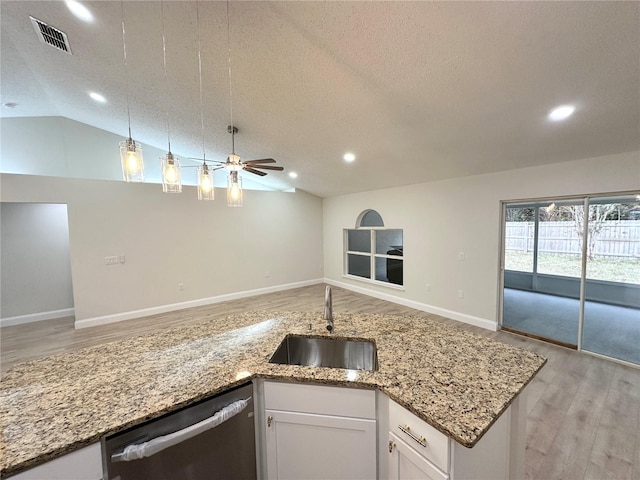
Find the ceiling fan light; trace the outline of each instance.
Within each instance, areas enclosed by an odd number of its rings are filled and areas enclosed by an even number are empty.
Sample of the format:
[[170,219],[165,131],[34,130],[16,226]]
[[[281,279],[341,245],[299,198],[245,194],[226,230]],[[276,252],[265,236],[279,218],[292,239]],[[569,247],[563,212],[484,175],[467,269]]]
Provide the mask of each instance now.
[[179,159],[169,152],[164,156],[160,157],[161,163],[163,192],[168,193],[182,193],[181,172],[181,167]]
[[242,170],[242,165],[239,156],[232,153],[233,154],[229,154],[227,161],[225,164],[225,167],[228,171],[233,172],[237,172],[241,170]]
[[198,200],[214,200],[214,183],[213,170],[209,168],[206,164],[204,164],[197,167],[198,188],[197,189],[198,196]]
[[119,143],[123,178],[127,182],[144,182],[144,165],[142,149],[141,145],[130,138]]
[[242,178],[239,176],[237,171],[232,171],[227,178],[227,205],[230,207],[243,207],[243,201]]

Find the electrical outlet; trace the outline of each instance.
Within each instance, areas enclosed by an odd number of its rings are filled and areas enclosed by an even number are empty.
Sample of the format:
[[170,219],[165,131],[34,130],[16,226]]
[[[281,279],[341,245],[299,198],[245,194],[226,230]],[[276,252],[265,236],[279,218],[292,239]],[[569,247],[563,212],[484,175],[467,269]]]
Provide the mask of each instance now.
[[458,260],[460,261],[464,261],[465,259],[465,253],[461,251],[461,252],[458,253]]
[[463,290],[458,290],[457,293],[457,297],[461,299],[465,298],[464,297],[464,293]]
[[425,286],[425,290],[428,292],[432,291],[431,290],[431,286],[430,284],[426,284]]
[[184,284],[182,283],[178,283],[178,290],[183,291],[184,289]]
[[106,256],[108,257],[104,257],[105,265],[114,265],[119,263],[119,257],[117,256]]
[[124,264],[126,260],[125,256],[123,255],[121,256],[119,256],[118,259],[120,264]]
[[267,278],[270,277],[270,271],[266,270],[268,271],[265,271],[264,275],[266,279]]

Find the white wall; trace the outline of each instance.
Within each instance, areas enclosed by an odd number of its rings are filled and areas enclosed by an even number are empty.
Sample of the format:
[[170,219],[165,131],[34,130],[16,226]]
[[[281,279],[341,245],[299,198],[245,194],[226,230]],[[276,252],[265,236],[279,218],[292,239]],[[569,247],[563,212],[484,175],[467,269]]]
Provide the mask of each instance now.
[[[291,193],[255,191],[245,191],[244,208],[228,208],[223,190],[216,189],[217,200],[207,202],[197,201],[195,187],[185,187],[182,194],[164,194],[158,184],[128,184],[121,181],[86,180],[26,175],[1,174],[1,201],[9,202],[67,203],[68,210],[71,262],[76,320],[123,319],[159,311],[156,307],[174,308],[208,302],[212,297],[315,281],[322,278],[322,204],[319,198],[303,192]],[[105,266],[104,256],[126,256],[125,264]],[[184,290],[178,290],[178,283],[184,283]]]
[[[0,135],[1,139],[0,172],[8,173],[93,179],[114,180],[122,180],[118,143],[126,139],[122,136],[62,117],[17,117],[0,119]],[[161,183],[161,171],[159,158],[168,152],[148,145],[142,145],[145,168],[145,182]],[[258,183],[246,176],[242,179],[244,189],[274,190]],[[183,169],[182,179],[184,184],[196,185],[195,168]],[[226,187],[226,177],[218,174],[215,178],[216,186]],[[196,166],[198,164],[185,159],[178,151],[173,151],[175,155],[180,157],[184,165]]]
[[[631,191],[640,192],[640,151],[537,167],[367,192],[324,199],[324,266],[326,280],[355,289],[367,289],[369,293],[429,311],[490,328],[496,326],[497,314],[500,226],[500,201],[556,196]],[[364,209],[374,209],[382,215],[386,227],[404,229],[404,292],[343,278],[343,228],[354,228],[357,217]],[[458,252],[465,252],[465,261],[458,261]],[[464,290],[464,299],[457,298],[457,290]],[[431,292],[426,291],[425,284],[431,284]]]
[[21,320],[34,320],[43,319],[49,315],[62,316],[61,309],[72,315],[73,303],[67,216],[67,207],[63,204],[45,204],[1,203],[0,208],[1,251],[0,314],[3,320],[12,319],[14,324]]

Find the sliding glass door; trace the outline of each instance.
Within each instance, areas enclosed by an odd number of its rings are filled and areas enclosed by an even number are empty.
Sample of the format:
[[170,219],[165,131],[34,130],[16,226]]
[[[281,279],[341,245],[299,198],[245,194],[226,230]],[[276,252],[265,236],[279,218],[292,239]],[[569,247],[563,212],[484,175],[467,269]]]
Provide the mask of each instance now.
[[589,210],[587,232],[586,274],[583,330],[581,348],[585,350],[637,364],[640,364],[640,200],[632,197],[595,198],[589,199]]
[[503,328],[577,349],[579,335],[581,262],[582,244],[575,228],[573,213],[583,209],[581,202],[552,202],[518,205],[507,205],[505,216],[503,314],[502,324]]
[[505,205],[503,231],[503,279],[501,324],[503,329],[630,362],[640,365],[640,257],[640,200],[635,195],[604,198],[551,199],[535,202]]

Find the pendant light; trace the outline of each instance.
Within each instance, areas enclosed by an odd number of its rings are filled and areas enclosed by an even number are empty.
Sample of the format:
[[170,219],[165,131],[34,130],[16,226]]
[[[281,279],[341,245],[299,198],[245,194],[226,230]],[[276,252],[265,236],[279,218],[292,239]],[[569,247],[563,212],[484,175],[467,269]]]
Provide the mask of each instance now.
[[[182,193],[181,172],[181,167],[179,158],[174,156],[171,151],[170,132],[170,123],[168,107],[165,105],[167,125],[168,145],[168,153],[160,158],[161,164],[163,192],[168,193]],[[163,56],[163,62],[165,89],[168,83],[167,78],[166,47],[164,16],[164,2],[161,0],[162,32]]]
[[129,90],[128,71],[126,47],[126,35],[124,11],[124,2],[121,0],[122,27],[123,49],[123,55],[125,72],[126,88],[126,98],[129,138],[119,143],[122,170],[124,182],[144,182],[144,164],[141,144],[133,140],[131,134],[130,108],[129,101]]
[[[239,165],[239,157],[235,155],[234,134],[236,130],[233,121],[232,69],[231,56],[230,25],[230,17],[229,0],[227,0],[226,6],[227,26],[228,54],[228,67],[229,89],[230,122],[230,126],[232,137],[232,151],[226,165]],[[243,207],[242,179],[238,173],[239,168],[232,168],[227,178],[227,205],[230,207]]]
[[232,171],[227,178],[227,205],[231,207],[239,207],[243,206],[243,201],[242,178],[238,175],[238,171]]
[[205,140],[204,121],[203,97],[202,88],[202,73],[201,50],[201,45],[199,21],[199,2],[196,1],[197,32],[198,42],[198,55],[199,77],[199,85],[201,120],[203,159],[203,164],[197,167],[197,178],[198,186],[197,188],[198,200],[215,200],[213,169],[206,164]]

